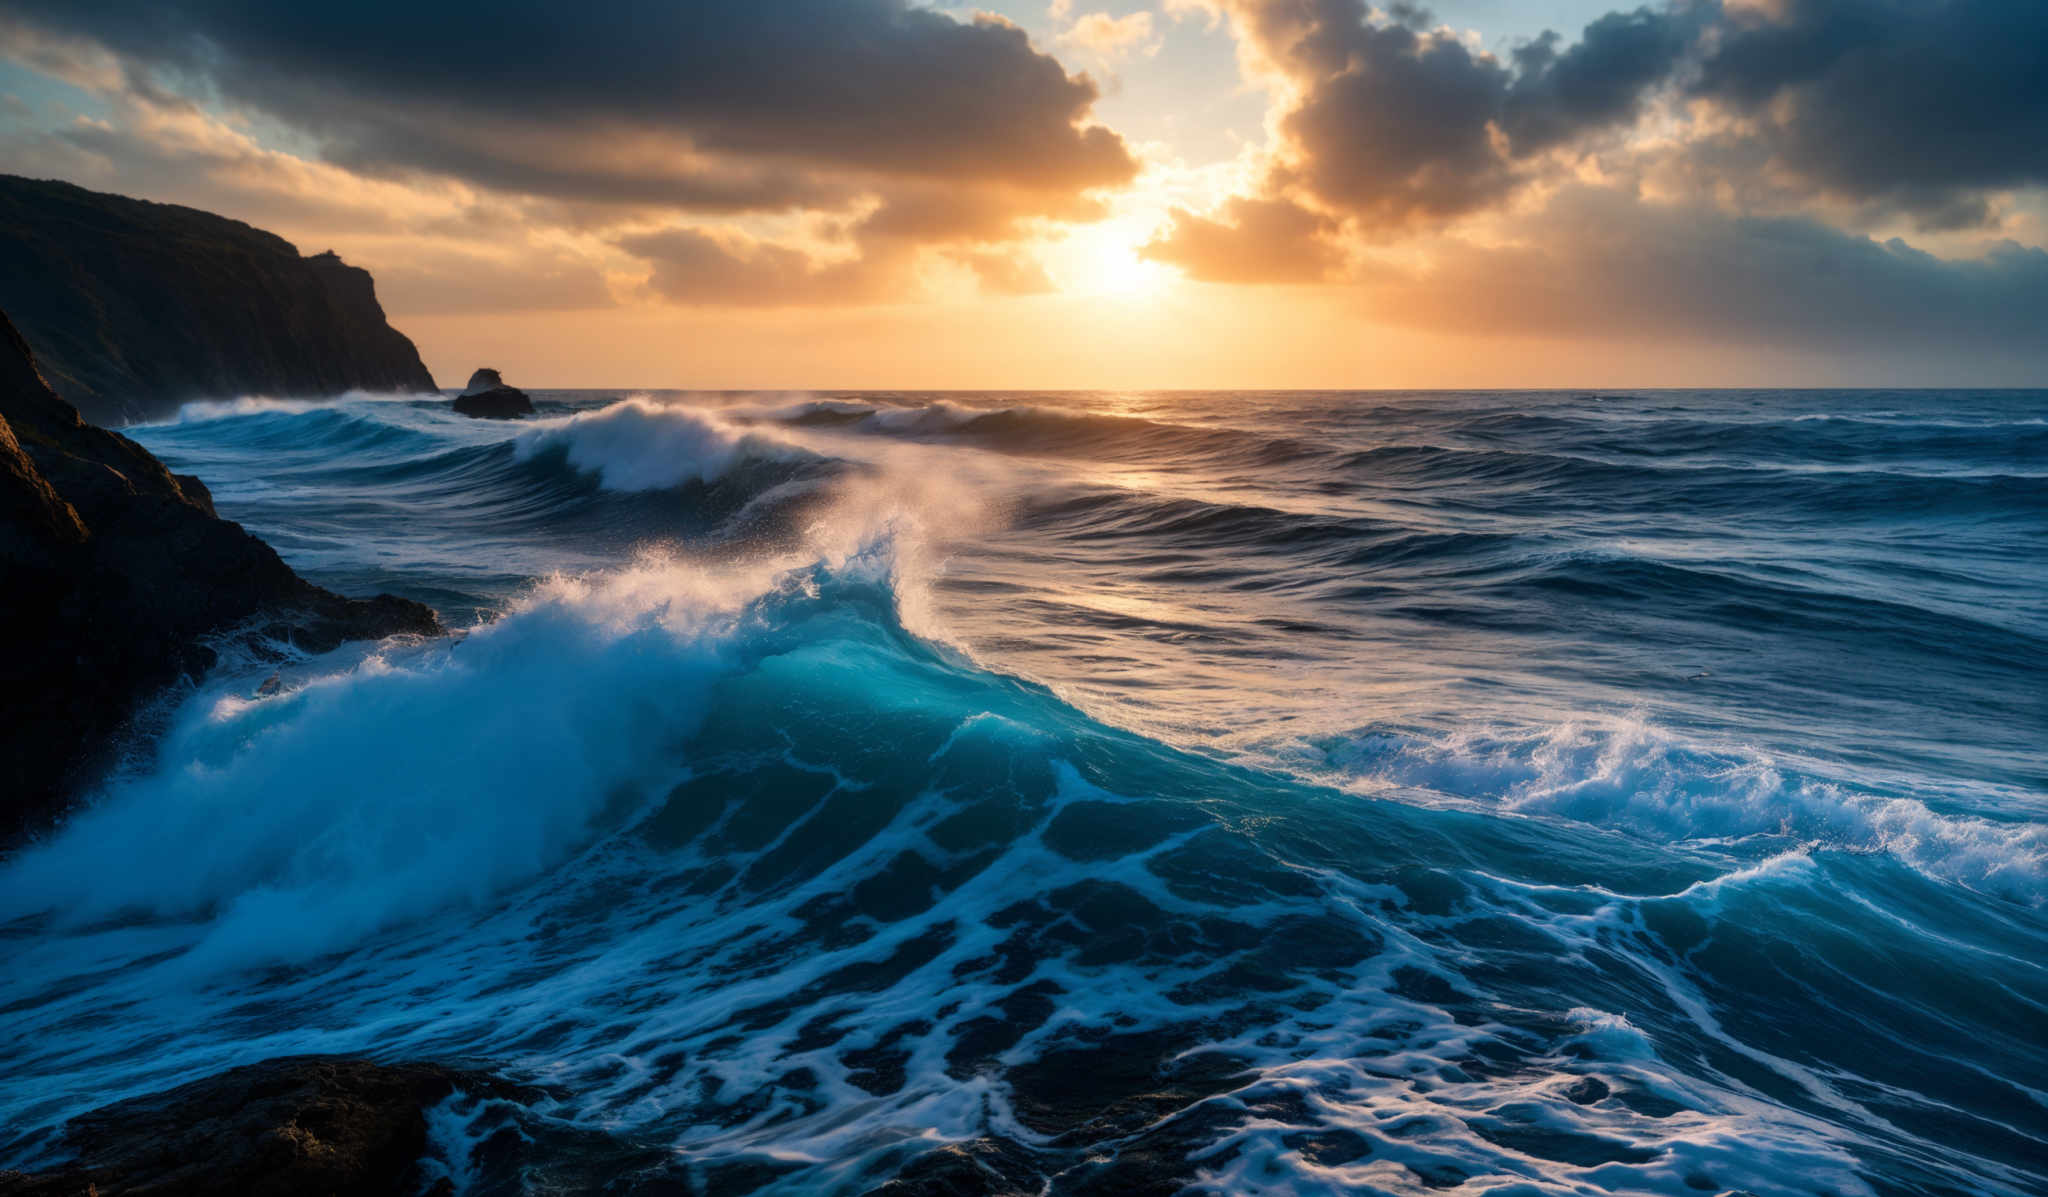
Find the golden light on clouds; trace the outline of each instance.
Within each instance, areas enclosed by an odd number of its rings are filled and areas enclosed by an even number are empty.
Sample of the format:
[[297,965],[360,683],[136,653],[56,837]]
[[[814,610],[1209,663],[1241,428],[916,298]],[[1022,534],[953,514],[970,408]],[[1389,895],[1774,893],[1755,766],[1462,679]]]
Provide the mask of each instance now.
[[[1819,142],[1811,129],[1852,121],[1857,46],[1829,49],[1797,5],[1673,6],[1613,13],[1564,36],[1321,0],[998,0],[980,17],[868,0],[828,6],[810,27],[719,9],[727,49],[682,41],[685,24],[615,30],[592,16],[604,63],[559,59],[520,9],[473,51],[534,79],[532,94],[489,94],[462,71],[385,54],[336,55],[320,15],[291,13],[260,29],[182,0],[87,26],[55,0],[24,0],[0,30],[0,54],[45,91],[12,101],[2,148],[14,170],[223,212],[370,268],[388,310],[442,374],[489,357],[537,384],[1014,387],[1537,385],[1899,378],[1900,364],[2022,380],[2048,357],[2042,333],[2015,315],[2048,303],[2043,156],[1983,99],[1970,135],[1944,133],[1901,106],[1863,143]],[[1999,73],[2002,26],[1923,27],[1896,13],[1867,30],[1899,64],[1896,89],[1945,88],[1942,60],[1918,49],[1937,32]],[[1816,40],[1818,75],[1778,78],[1744,43],[1783,31]]]

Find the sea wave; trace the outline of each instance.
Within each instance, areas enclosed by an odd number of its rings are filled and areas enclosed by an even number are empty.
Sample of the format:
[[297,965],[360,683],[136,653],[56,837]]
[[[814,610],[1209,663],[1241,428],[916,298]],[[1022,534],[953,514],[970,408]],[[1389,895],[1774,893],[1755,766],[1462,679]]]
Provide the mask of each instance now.
[[[687,586],[689,571],[665,569],[673,596],[657,606],[622,608],[584,582],[544,583],[503,617],[452,642],[397,646],[339,674],[309,677],[270,697],[212,691],[187,705],[148,772],[119,780],[49,841],[20,854],[0,875],[0,921],[46,911],[71,927],[140,913],[162,918],[207,917],[209,930],[192,952],[202,967],[305,961],[452,902],[478,904],[508,885],[529,879],[587,843],[604,814],[647,786],[671,782],[682,764],[662,749],[694,728],[724,660],[726,633]],[[614,588],[646,584],[629,573]]]
[[601,1188],[622,1173],[691,1191],[864,1192],[894,1181],[1022,1191],[1279,1191],[2030,1192],[2041,1133],[2048,848],[2038,746],[2044,630],[2029,398],[1975,395],[1056,395],[537,396],[540,420],[464,421],[434,401],[262,406],[135,432],[307,571],[342,589],[403,588],[477,624],[462,637],[292,661],[274,694],[227,662],[174,714],[172,732],[62,831],[0,866],[0,1163],[46,1154],[68,1114],[254,1059],[303,1050],[486,1061],[553,1094],[533,1109],[456,1104],[435,1113],[436,1159],[474,1193]]
[[422,402],[420,395],[409,393],[391,393],[351,390],[335,396],[300,398],[251,395],[222,399],[191,400],[181,404],[168,420],[154,423],[182,424],[273,413],[296,414],[383,402],[416,404]]
[[[1936,795],[1887,794],[1819,775],[1757,749],[1746,752],[1691,742],[1638,717],[1565,723],[1535,734],[1463,733],[1440,737],[1397,732],[1362,733],[1313,746],[1309,773],[1367,793],[1436,796],[1479,803],[1485,808],[1618,829],[1662,843],[1722,847],[1758,840],[1770,852],[1789,844],[1807,850],[1886,854],[1931,877],[2037,907],[2048,902],[2048,825],[1938,812]],[[1971,805],[1981,807],[2023,795],[1979,794]]]
[[[1576,898],[1549,912],[1472,862],[1418,848],[1450,831],[1440,812],[1355,800],[1258,776],[1094,723],[1041,689],[955,661],[903,626],[892,550],[882,543],[838,565],[743,577],[656,561],[598,577],[549,581],[463,640],[311,677],[270,698],[211,693],[193,702],[151,773],[120,784],[49,842],[0,867],[0,926],[36,918],[41,938],[0,998],[33,1016],[3,1040],[8,1055],[54,1081],[17,1125],[50,1125],[76,1103],[217,1069],[255,1049],[485,1054],[573,1096],[566,1107],[528,1112],[530,1142],[575,1126],[661,1143],[678,1180],[774,1166],[749,1189],[855,1189],[962,1154],[996,1158],[1012,1181],[1262,1189],[1305,1176],[1355,1190],[1512,1175],[1541,1186],[1686,1184],[1790,1196],[1819,1178],[1854,1190],[1856,1156],[1796,1105],[1775,1105],[1666,1058],[1708,981],[1682,969],[1590,873],[1563,888]],[[145,1074],[109,1075],[104,1048],[63,1034],[81,998],[65,978],[115,966],[124,1037],[174,1044]],[[436,1113],[448,1174],[466,1176],[476,1135],[454,1110]],[[1545,948],[1619,956],[1611,978],[1583,963],[1531,971],[1524,956]],[[1685,1000],[1624,1007],[1622,988],[1640,976],[1666,978]]]
[[556,454],[573,467],[596,476],[605,488],[620,491],[666,490],[691,482],[715,482],[744,461],[789,462],[816,459],[798,447],[763,434],[735,429],[714,414],[641,399],[626,399],[597,410],[535,422],[519,432],[513,452],[522,462]]

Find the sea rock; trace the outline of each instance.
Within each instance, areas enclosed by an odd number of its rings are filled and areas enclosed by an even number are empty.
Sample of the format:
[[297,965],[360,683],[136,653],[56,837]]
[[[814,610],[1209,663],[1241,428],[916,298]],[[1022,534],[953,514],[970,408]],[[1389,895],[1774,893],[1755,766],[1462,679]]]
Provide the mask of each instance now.
[[535,409],[529,397],[522,391],[504,383],[498,371],[492,368],[479,368],[472,375],[466,388],[453,402],[453,411],[474,418],[511,419],[534,413]]
[[4,313],[0,312],[0,594],[0,702],[9,713],[0,723],[0,845],[58,813],[65,800],[103,771],[116,738],[146,701],[182,676],[202,673],[215,658],[201,638],[262,622],[262,633],[319,652],[351,639],[442,630],[431,608],[386,594],[369,600],[347,599],[302,580],[262,541],[215,514],[211,496],[195,477],[174,475],[144,448],[118,433],[92,426],[45,384],[28,346]]
[[304,1056],[280,1058],[233,1070],[154,1095],[122,1101],[79,1117],[65,1126],[63,1142],[77,1160],[59,1169],[32,1174],[0,1172],[0,1197],[72,1197],[92,1192],[104,1197],[145,1193],[155,1197],[235,1193],[260,1197],[308,1194],[341,1196],[449,1191],[445,1179],[438,1189],[426,1188],[431,1176],[421,1165],[429,1150],[428,1111],[459,1092],[469,1097],[529,1101],[538,1094],[485,1073],[421,1063],[386,1065],[355,1059]]
[[0,175],[0,304],[35,351],[49,385],[91,421],[104,427],[169,414],[184,400],[255,394],[312,398],[352,390],[432,392],[436,386],[411,341],[388,325],[369,274],[328,253],[302,257],[294,245],[263,230],[199,210],[89,191],[69,184]]

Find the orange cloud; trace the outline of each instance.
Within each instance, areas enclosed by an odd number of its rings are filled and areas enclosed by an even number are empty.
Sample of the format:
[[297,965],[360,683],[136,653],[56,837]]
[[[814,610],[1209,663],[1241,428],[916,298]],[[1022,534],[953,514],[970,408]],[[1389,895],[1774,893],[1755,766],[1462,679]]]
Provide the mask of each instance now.
[[1287,200],[1236,197],[1227,203],[1221,221],[1204,218],[1182,209],[1175,209],[1171,229],[1139,249],[1142,257],[1181,268],[1190,277],[1200,281],[1230,283],[1297,283],[1326,281],[1342,269],[1343,255],[1331,239],[1338,227],[1334,220]]

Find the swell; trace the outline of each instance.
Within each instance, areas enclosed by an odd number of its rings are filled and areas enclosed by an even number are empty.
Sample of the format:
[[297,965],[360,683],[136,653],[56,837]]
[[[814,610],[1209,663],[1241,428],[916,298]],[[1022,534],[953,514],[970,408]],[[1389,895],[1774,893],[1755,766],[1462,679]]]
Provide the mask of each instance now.
[[841,400],[814,402],[752,415],[753,419],[800,428],[821,428],[905,439],[967,444],[1009,454],[1080,457],[1134,463],[1167,463],[1179,468],[1195,465],[1281,466],[1323,458],[1325,449],[1308,441],[1238,428],[1203,427],[1169,421],[1022,404],[987,411],[941,400],[914,406],[878,405]]
[[[323,666],[258,700],[217,688],[189,704],[156,769],[123,781],[53,840],[0,867],[0,930],[19,951],[1,986],[5,1155],[30,1159],[67,1111],[256,1056],[303,1050],[482,1056],[558,1087],[563,1105],[532,1112],[536,1136],[596,1129],[669,1161],[663,1180],[739,1190],[858,1190],[962,1152],[1000,1162],[1010,1185],[1192,1183],[1226,1191],[1294,1175],[1312,1152],[1349,1187],[1408,1188],[1506,1172],[1554,1185],[1796,1192],[1962,1176],[1989,1192],[2013,1192],[2038,1045],[2008,1030],[2039,1016],[2037,967],[1987,948],[2048,939],[2004,903],[1954,887],[1893,844],[1760,856],[1576,825],[1369,799],[1225,764],[1097,723],[1035,686],[970,666],[913,634],[897,615],[911,586],[884,542],[841,567],[741,575],[666,562],[540,586],[496,622],[456,642]],[[1961,951],[1983,987],[1966,1034],[1936,994],[1901,991],[1889,973],[1951,965]],[[1802,1008],[1773,1021],[1754,1008],[1757,990],[1811,994],[1815,1007],[1867,1014],[1837,1052]],[[1912,1095],[1928,1054],[1949,1053],[1977,1077]],[[1676,753],[1653,767],[1739,788]],[[1589,796],[1525,786],[1568,806]]]
[[[1579,547],[1548,530],[1472,531],[1408,522],[1128,492],[1079,489],[1023,502],[1016,517],[1019,529],[1053,534],[1082,550],[1115,548],[1115,561],[1136,568],[1212,555],[1222,564],[1258,557],[1286,563],[1293,584],[1359,586],[1369,582],[1455,584],[1467,594],[1496,597],[1504,607],[1547,596],[1612,604],[1742,628],[1785,627],[1813,633],[1885,640],[1906,635],[1987,660],[2036,669],[2048,663],[2048,642],[2030,627],[1989,616],[1980,609],[1928,598],[1923,604],[1902,600],[1897,576],[1914,568],[1895,561],[1883,565],[1890,584],[1769,563],[1695,563]],[[1983,588],[1991,579],[1931,571],[1925,581]],[[1528,610],[1528,618],[1547,617],[1545,610]]]
[[1721,563],[1713,567],[1599,552],[1571,551],[1536,560],[1482,584],[1482,590],[1505,597],[1551,594],[1573,602],[1589,600],[1614,604],[1651,604],[1663,618],[1693,618],[1741,629],[1769,629],[1879,644],[1903,635],[1988,661],[2030,670],[2048,663],[2048,638],[1972,610],[1909,603],[1871,583],[1851,590],[1835,580],[1792,566]]
[[1435,496],[1483,487],[1465,506],[1552,513],[1625,500],[1643,509],[1779,517],[1788,514],[1836,519],[2015,522],[2038,517],[2047,502],[2039,463],[2048,456],[2048,428],[2035,419],[1967,425],[1925,420],[1877,423],[1844,422],[1848,432],[1827,431],[1833,424],[1805,419],[1612,421],[1591,412],[1568,416],[1497,413],[1465,417],[1437,410],[1432,425],[1440,443],[1388,442],[1415,423],[1414,408],[1388,409],[1400,418],[1375,426],[1372,409],[1353,414],[1325,438],[1023,404],[986,411],[947,402],[897,406],[841,399],[746,413],[744,419],[762,424],[971,445],[1007,454],[1070,457],[1183,472],[1255,471],[1263,484],[1296,484],[1314,493],[1426,492]]
[[[1997,429],[1987,440],[1999,453],[1967,457],[1975,466],[1886,467],[1861,458],[1854,469],[1815,469],[1806,457],[1797,468],[1752,459],[1735,466],[1725,437],[1699,433],[1722,451],[1700,462],[1676,463],[1618,448],[1606,456],[1582,420],[1502,415],[1450,423],[1451,430],[1503,436],[1535,425],[1557,440],[1577,432],[1568,450],[1386,443],[1360,449],[1234,429],[1027,407],[982,411],[941,403],[903,408],[820,402],[769,411],[714,412],[632,398],[493,437],[420,415],[429,405],[363,401],[338,407],[274,402],[190,406],[184,423],[146,429],[146,438],[197,468],[245,466],[251,459],[312,486],[331,484],[366,492],[394,488],[427,502],[469,495],[488,504],[542,484],[562,503],[601,490],[617,495],[711,485],[743,472],[742,488],[758,492],[786,480],[832,474],[832,460],[760,430],[852,427],[898,438],[968,442],[1014,454],[1056,453],[1131,464],[1163,463],[1178,471],[1220,468],[1256,470],[1268,485],[1300,488],[1305,495],[1428,496],[1432,505],[1535,516],[1569,513],[1624,501],[1642,513],[1811,518],[1990,526],[2037,520],[2048,504],[2040,475],[2023,467],[2042,457]],[[492,515],[530,519],[535,512],[525,500],[510,500]]]
[[[1658,419],[1616,418],[1594,407],[1567,415],[1503,411],[1464,414],[1452,403],[1384,406],[1350,404],[1314,436],[1205,419],[1194,422],[1020,402],[990,409],[946,401],[885,403],[840,398],[747,412],[744,418],[761,423],[967,443],[1004,452],[1099,458],[1103,460],[1259,467],[1320,466],[1413,475],[1539,480],[1578,469],[1597,485],[1606,469],[1677,478],[1699,470],[1702,489],[1745,473],[1775,484],[1813,475],[1845,474],[1842,485],[1912,480],[2005,486],[2037,480],[2048,449],[2048,420],[2029,416],[1968,422],[1905,416],[1886,421],[1834,416]],[[1425,426],[1442,439],[1434,444],[1400,439]],[[1319,422],[1291,410],[1289,422],[1313,428]]]
[[381,527],[431,528],[444,534],[440,548],[459,562],[465,542],[518,540],[598,545],[617,553],[651,539],[710,536],[745,514],[764,518],[733,534],[768,535],[777,524],[776,497],[801,505],[806,485],[834,478],[843,464],[728,429],[713,417],[631,398],[588,411],[511,424],[480,423],[451,415],[443,404],[361,399],[332,403],[265,401],[189,405],[181,421],[136,430],[181,467],[223,479],[214,492],[246,521],[299,545],[324,528],[371,536]]
[[[1967,472],[1935,465],[1921,471],[1868,465],[1832,471],[1755,462],[1725,464],[1734,454],[1725,451],[1698,463],[1673,464],[1652,458],[1596,457],[1600,446],[1579,441],[1566,451],[1430,445],[1383,445],[1346,454],[1337,465],[1342,477],[1363,487],[1456,495],[1461,487],[1488,487],[1485,506],[1503,505],[1507,510],[1556,511],[1628,500],[1646,515],[1661,511],[1728,515],[1785,513],[1871,521],[1977,519],[2013,522],[2038,518],[2043,508],[2043,476],[2020,468],[2008,473],[1975,465]],[[2011,461],[2016,468],[2038,464],[2037,458]],[[1482,506],[1475,496],[1457,505]]]

